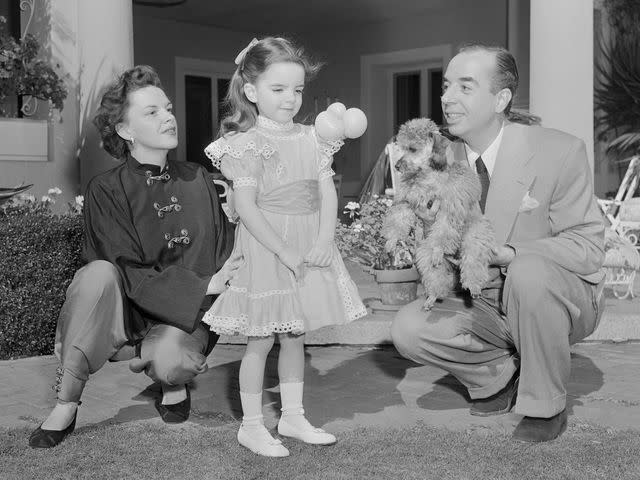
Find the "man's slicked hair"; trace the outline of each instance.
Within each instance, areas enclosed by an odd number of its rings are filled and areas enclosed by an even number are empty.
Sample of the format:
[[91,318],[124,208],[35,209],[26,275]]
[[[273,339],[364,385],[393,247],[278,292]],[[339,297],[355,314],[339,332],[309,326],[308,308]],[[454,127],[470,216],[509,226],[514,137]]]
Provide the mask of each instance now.
[[511,99],[503,111],[504,115],[509,121],[529,125],[538,125],[541,121],[540,117],[527,112],[511,110],[516,95],[519,83],[519,75],[516,61],[514,57],[507,49],[497,46],[492,46],[481,44],[472,44],[463,46],[459,49],[459,53],[485,52],[493,54],[496,61],[496,65],[491,84],[491,90],[494,95],[501,90],[506,88],[511,91]]
[[459,53],[482,51],[494,54],[496,61],[496,66],[492,81],[491,89],[494,94],[505,88],[511,91],[512,97],[504,110],[504,115],[509,115],[517,90],[519,83],[519,74],[515,58],[509,51],[502,47],[479,44],[474,44],[461,47]]

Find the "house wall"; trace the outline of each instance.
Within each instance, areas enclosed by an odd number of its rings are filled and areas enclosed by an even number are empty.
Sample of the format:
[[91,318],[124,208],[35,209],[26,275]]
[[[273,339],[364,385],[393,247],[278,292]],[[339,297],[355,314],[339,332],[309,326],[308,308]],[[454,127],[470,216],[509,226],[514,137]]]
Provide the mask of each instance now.
[[[320,109],[326,107],[326,97],[337,98],[348,106],[360,106],[360,60],[362,55],[372,54],[445,44],[451,44],[454,49],[464,43],[479,42],[506,46],[507,28],[507,2],[503,0],[459,0],[450,4],[447,9],[439,10],[429,15],[416,16],[342,30],[292,35],[316,57],[326,63],[318,77],[307,86],[300,117],[311,119],[314,109],[314,98],[317,97]],[[231,61],[253,36],[288,35],[281,31],[240,32],[174,22],[134,15],[134,63],[148,63],[157,69],[167,90],[172,96],[175,92],[175,76],[174,59],[177,56],[222,61]],[[356,194],[368,173],[360,168],[360,140],[349,141],[336,156],[336,170],[344,176],[343,193],[348,196]],[[376,118],[369,115],[369,122],[375,122]],[[380,152],[374,152],[372,163]]]
[[[311,34],[301,39],[308,48],[319,55],[327,64],[317,79],[307,89],[306,98],[321,97],[337,97],[348,106],[360,105],[360,59],[362,55],[373,54],[447,44],[452,44],[454,52],[461,45],[467,43],[483,43],[506,46],[507,28],[507,9],[505,0],[462,0],[451,3],[448,8],[429,15],[415,16],[356,28],[345,31]],[[360,159],[360,140],[348,142],[336,159],[337,172],[344,174],[344,193],[348,196],[358,192],[369,171],[361,171],[360,163],[371,166],[381,152],[370,152],[372,159]],[[375,122],[376,118],[369,115],[369,122]]]
[[233,60],[238,52],[250,39],[259,34],[252,32],[241,32],[208,27],[134,15],[133,20],[134,44],[134,64],[149,64],[156,69],[170,98],[175,98],[175,57],[185,57],[199,59],[223,61],[227,62]]

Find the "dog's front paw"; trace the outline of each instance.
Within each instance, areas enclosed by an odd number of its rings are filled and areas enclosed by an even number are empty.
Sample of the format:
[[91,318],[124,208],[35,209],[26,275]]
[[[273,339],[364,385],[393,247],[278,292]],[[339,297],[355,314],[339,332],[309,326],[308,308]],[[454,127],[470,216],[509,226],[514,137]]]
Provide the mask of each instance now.
[[444,253],[443,249],[439,247],[434,247],[431,253],[431,262],[430,262],[432,266],[437,267],[441,265],[444,259]]
[[465,282],[461,282],[463,287],[464,288],[468,289],[472,298],[477,298],[481,296],[481,285],[477,284],[465,284]]
[[397,241],[394,239],[390,239],[385,242],[385,251],[387,252],[391,252],[396,247]]
[[438,298],[432,295],[428,296],[422,307],[422,310],[426,311],[430,311],[433,307],[436,302],[437,299]]

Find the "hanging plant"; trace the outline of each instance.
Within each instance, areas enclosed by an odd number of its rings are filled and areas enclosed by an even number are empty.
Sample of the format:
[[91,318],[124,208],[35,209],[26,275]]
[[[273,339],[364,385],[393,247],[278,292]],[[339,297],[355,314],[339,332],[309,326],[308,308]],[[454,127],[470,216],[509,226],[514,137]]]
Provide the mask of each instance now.
[[30,34],[25,35],[23,39],[17,40],[9,33],[5,17],[0,16],[0,116],[9,116],[6,107],[7,99],[17,96],[29,96],[46,101],[50,101],[55,109],[62,110],[64,101],[68,93],[63,81],[47,62],[36,57],[40,49],[40,45],[36,38]]

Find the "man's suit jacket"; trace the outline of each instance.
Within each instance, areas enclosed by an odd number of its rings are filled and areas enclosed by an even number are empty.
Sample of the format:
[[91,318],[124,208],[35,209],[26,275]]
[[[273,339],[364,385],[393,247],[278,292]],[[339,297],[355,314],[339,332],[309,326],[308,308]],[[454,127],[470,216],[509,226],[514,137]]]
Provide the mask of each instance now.
[[[583,142],[574,136],[557,130],[506,122],[490,183],[486,204],[485,215],[491,222],[495,230],[497,245],[507,244],[515,249],[516,255],[537,254],[546,257],[590,283],[600,283],[604,277],[602,266],[604,259],[604,222],[593,193],[593,178]],[[463,141],[455,141],[450,145],[448,153],[457,161],[467,162]]]

